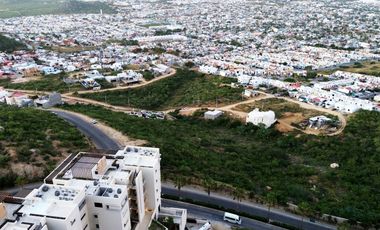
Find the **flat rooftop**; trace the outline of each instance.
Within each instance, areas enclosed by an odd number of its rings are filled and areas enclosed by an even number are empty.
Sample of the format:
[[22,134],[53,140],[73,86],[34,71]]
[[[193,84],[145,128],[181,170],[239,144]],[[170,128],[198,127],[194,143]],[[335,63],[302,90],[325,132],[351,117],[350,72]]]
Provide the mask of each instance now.
[[54,185],[44,184],[38,189],[33,190],[27,197],[22,207],[19,212],[28,214],[33,213],[33,215],[37,215],[46,216],[51,218],[64,219],[71,213],[73,209],[78,207],[78,203],[84,198],[84,191],[77,187],[60,186]]

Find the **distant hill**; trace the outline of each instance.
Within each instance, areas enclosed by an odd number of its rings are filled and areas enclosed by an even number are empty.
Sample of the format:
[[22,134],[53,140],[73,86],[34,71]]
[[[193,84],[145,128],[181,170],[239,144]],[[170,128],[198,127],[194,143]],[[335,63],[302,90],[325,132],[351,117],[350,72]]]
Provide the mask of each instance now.
[[20,16],[32,16],[36,15],[57,14],[65,14],[88,13],[99,13],[101,9],[105,13],[115,13],[115,10],[109,5],[107,3],[95,1],[90,2],[86,2],[78,0],[0,0],[0,18],[4,18]]
[[24,45],[23,43],[16,41],[17,40],[5,36],[0,34],[0,52],[12,52],[16,50],[25,49],[26,49],[25,43]]

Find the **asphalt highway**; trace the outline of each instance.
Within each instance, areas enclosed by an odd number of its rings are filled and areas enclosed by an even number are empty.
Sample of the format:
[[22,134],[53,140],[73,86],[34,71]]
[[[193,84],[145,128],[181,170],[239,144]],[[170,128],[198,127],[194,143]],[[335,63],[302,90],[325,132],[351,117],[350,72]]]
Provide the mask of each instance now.
[[62,111],[60,110],[50,110],[53,112],[58,116],[69,122],[71,124],[77,127],[77,129],[81,131],[85,136],[89,138],[94,145],[99,149],[110,150],[116,150],[120,149],[120,146],[118,146],[117,142],[112,139],[109,137],[98,128],[97,129],[96,124],[89,123],[84,120],[78,116],[75,115],[71,113]]

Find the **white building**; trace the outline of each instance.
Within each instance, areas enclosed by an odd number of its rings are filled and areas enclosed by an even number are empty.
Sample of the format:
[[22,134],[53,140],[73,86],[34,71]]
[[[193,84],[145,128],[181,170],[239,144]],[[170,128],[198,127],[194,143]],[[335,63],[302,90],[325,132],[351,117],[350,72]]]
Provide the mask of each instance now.
[[204,113],[204,118],[208,120],[214,120],[223,115],[223,112],[219,110],[215,110],[213,111],[208,111]]
[[[17,216],[27,218],[37,218],[36,225],[46,226],[42,229],[57,230],[109,229],[116,230],[144,230],[148,229],[153,219],[157,220],[160,215],[161,201],[160,151],[156,148],[128,146],[116,152],[90,153],[81,153],[70,156],[45,179],[45,183],[40,188],[35,189],[20,202],[18,208],[9,209],[6,203],[3,213],[0,205],[0,230],[16,228],[4,228],[4,223],[11,223]],[[182,209],[164,208],[165,212],[161,215],[172,217],[180,230],[184,230],[186,222],[187,211]],[[19,226],[15,229],[26,230],[30,226]]]
[[250,112],[247,117],[246,120],[247,123],[251,123],[255,125],[263,124],[266,128],[268,128],[276,122],[275,115],[276,114],[272,111],[260,112],[259,109],[256,108],[256,109]]

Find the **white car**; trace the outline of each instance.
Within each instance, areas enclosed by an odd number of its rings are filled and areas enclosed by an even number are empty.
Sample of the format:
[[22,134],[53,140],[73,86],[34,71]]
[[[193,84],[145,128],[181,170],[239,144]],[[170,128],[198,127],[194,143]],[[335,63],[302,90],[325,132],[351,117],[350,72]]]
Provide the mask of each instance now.
[[97,120],[92,120],[92,124],[97,124],[98,123]]

